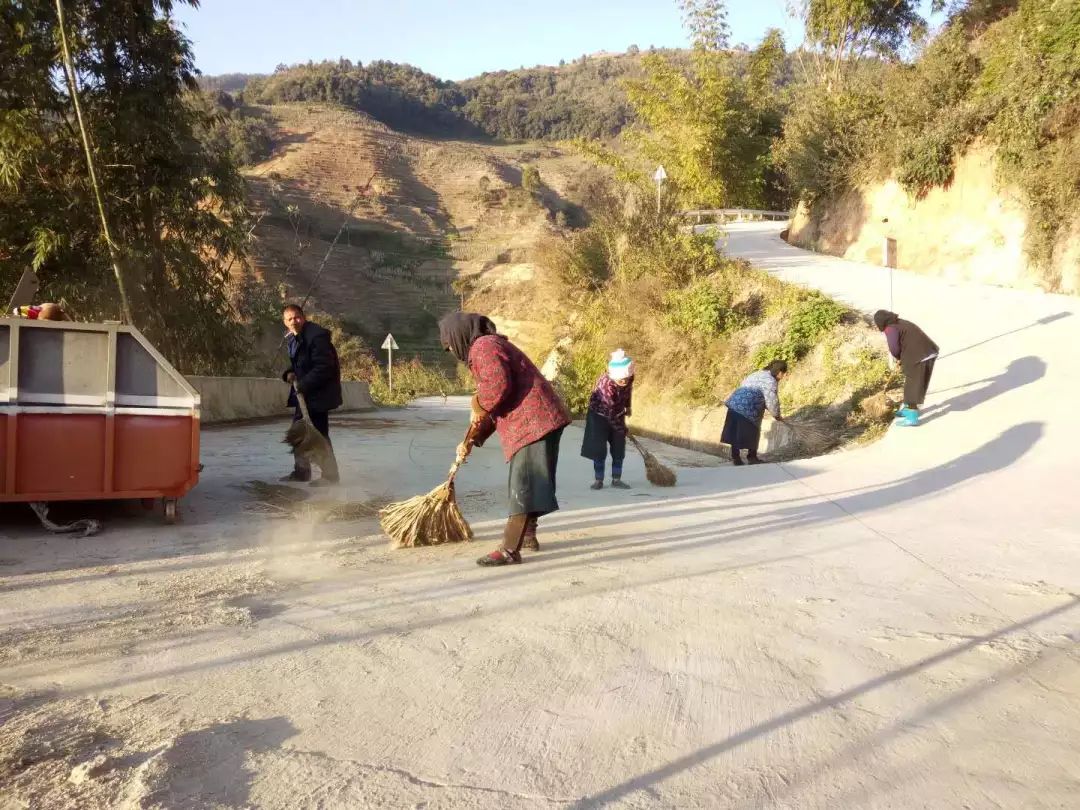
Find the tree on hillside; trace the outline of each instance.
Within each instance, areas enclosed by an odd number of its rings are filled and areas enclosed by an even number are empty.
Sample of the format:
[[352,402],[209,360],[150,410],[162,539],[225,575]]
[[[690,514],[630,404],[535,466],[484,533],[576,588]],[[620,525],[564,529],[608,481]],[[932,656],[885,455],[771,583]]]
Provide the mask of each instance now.
[[844,66],[852,64],[865,56],[896,57],[908,40],[926,33],[926,21],[918,14],[918,0],[804,0],[803,15],[807,41],[820,48],[828,58],[829,70],[828,81],[836,85],[842,78]]
[[727,22],[727,12],[723,0],[679,0],[679,6],[683,13],[684,25],[689,33],[694,50],[700,53],[716,53],[724,51],[729,47],[730,29]]
[[774,88],[783,66],[783,42],[778,33],[771,34],[752,56],[749,77],[739,74],[729,50],[726,17],[721,0],[683,0],[684,18],[693,46],[688,66],[663,55],[651,53],[643,58],[645,78],[627,83],[628,97],[642,125],[631,134],[646,155],[664,165],[684,205],[722,207],[733,205],[754,206],[779,202],[766,200],[765,173],[769,148],[777,126],[774,115],[764,115],[775,101]]
[[[245,234],[241,179],[226,155],[208,153],[197,138],[205,118],[185,104],[185,94],[196,87],[190,45],[168,18],[174,3],[167,0],[122,5],[104,0],[64,0],[65,17],[84,118],[105,199],[106,214],[138,325],[176,362],[189,371],[221,369],[223,360],[239,359],[241,350],[227,295],[228,266],[244,252]],[[7,295],[26,266],[35,267],[43,283],[42,295],[63,300],[75,316],[88,319],[117,317],[117,288],[90,187],[68,82],[59,64],[59,27],[53,0],[0,4],[0,297]]]

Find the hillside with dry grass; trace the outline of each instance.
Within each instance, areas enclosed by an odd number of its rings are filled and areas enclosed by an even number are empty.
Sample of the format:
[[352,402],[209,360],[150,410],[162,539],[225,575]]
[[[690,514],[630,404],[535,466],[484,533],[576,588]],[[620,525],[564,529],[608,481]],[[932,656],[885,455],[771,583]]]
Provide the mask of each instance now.
[[[270,159],[249,169],[250,204],[256,216],[250,271],[257,280],[290,301],[310,297],[310,309],[331,316],[374,350],[391,331],[407,356],[440,361],[436,326],[439,316],[459,308],[464,296],[476,288],[531,277],[535,248],[550,234],[585,222],[584,210],[576,202],[592,169],[581,159],[551,145],[491,146],[460,141],[432,140],[401,135],[361,113],[325,105],[276,105],[262,110],[275,128],[275,150]],[[521,187],[527,166],[538,171],[540,182]]]

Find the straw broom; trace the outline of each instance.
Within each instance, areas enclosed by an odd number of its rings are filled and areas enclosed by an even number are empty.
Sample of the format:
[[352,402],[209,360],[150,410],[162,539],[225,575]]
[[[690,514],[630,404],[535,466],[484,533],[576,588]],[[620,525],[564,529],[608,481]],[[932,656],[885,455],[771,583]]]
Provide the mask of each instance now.
[[[390,538],[392,548],[402,548],[460,542],[473,539],[472,529],[464,518],[456,501],[454,479],[464,459],[454,461],[448,475],[448,480],[425,495],[416,496],[407,500],[390,504],[379,512],[380,524]],[[470,450],[474,427],[470,426],[464,443]]]
[[646,476],[649,482],[656,486],[663,487],[673,487],[677,481],[676,473],[671,469],[663,464],[652,454],[641,445],[635,436],[628,431],[627,436],[642,456],[646,470]]
[[788,417],[782,422],[793,432],[796,443],[806,452],[815,454],[824,452],[837,446],[844,437],[844,429],[842,425],[838,425],[836,417],[825,412],[813,415],[803,414]]
[[317,464],[324,475],[330,478],[336,478],[338,474],[336,459],[329,441],[312,423],[305,396],[298,389],[294,380],[293,386],[301,412],[302,419],[293,422],[288,429],[282,442],[291,446],[296,453],[304,458]]

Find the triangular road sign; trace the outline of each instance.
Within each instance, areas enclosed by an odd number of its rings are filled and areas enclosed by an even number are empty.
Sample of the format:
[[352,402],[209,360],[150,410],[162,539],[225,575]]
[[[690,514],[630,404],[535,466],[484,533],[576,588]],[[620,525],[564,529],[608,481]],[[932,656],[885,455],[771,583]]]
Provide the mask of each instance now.
[[398,350],[399,347],[391,333],[388,334],[381,347],[382,349],[387,350]]

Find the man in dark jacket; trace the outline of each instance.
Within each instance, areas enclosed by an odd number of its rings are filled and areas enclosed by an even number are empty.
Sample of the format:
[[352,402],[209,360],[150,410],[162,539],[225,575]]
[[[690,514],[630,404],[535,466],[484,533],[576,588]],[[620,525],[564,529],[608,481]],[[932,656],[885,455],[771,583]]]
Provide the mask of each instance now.
[[[283,380],[294,385],[305,397],[312,423],[329,440],[329,412],[343,404],[339,362],[329,331],[306,319],[301,307],[292,303],[283,309],[283,321],[288,331],[286,338],[290,366],[282,375]],[[282,479],[288,481],[311,481],[312,473],[310,463],[303,455],[294,452],[294,471]],[[321,478],[310,483],[314,486],[324,486],[337,482],[339,476],[336,469],[323,469]],[[294,422],[302,418],[295,390],[290,387],[288,405],[294,407]]]
[[905,377],[904,392],[904,406],[897,414],[906,426],[918,425],[919,406],[924,402],[939,349],[938,345],[916,324],[899,318],[898,314],[884,310],[878,310],[874,315],[874,323],[885,336],[891,356],[900,363]]

